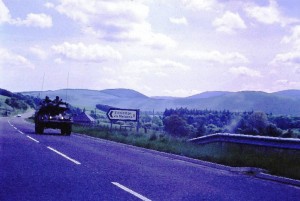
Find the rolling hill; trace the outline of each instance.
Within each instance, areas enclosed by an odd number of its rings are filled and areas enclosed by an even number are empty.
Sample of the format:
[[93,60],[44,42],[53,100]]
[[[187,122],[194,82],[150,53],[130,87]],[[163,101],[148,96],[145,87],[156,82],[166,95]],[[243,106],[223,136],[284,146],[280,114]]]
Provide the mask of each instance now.
[[289,90],[270,93],[255,91],[228,92],[224,91],[206,92],[183,98],[169,97],[149,97],[130,89],[109,89],[97,91],[98,90],[72,89],[61,89],[63,90],[48,91],[38,92],[40,91],[28,92],[22,92],[23,94],[35,96],[45,97],[46,95],[52,98],[59,96],[68,102],[75,106],[88,109],[94,109],[96,104],[110,105],[110,106],[122,108],[140,109],[144,111],[163,111],[167,108],[173,108],[186,107],[190,109],[207,109],[216,110],[245,111],[261,111],[275,114],[300,115],[300,90]]

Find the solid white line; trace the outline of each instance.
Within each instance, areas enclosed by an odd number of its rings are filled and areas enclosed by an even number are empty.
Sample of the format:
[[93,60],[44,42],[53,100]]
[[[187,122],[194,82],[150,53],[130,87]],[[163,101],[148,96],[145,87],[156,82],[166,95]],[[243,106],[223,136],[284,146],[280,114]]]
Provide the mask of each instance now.
[[39,143],[39,141],[27,135],[28,138],[38,143]]
[[71,158],[64,154],[49,146],[47,148],[60,155],[65,158],[78,165],[82,164],[76,160]]
[[144,201],[151,201],[151,200],[141,195],[140,194],[135,192],[128,188],[122,185],[117,182],[110,182],[113,184],[125,191],[135,196]]

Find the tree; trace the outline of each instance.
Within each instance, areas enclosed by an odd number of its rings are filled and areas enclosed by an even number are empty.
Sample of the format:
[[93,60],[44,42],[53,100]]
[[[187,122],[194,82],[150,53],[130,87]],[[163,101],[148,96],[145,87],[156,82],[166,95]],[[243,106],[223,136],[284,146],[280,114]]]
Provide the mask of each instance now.
[[172,115],[168,117],[167,117],[163,120],[165,131],[171,134],[172,135],[180,137],[186,136],[190,133],[189,132],[188,126],[185,120],[177,115]]
[[255,112],[249,116],[248,123],[250,127],[250,129],[259,131],[258,132],[258,134],[263,135],[268,124],[268,122],[266,114],[262,112]]
[[276,127],[277,126],[273,124],[269,124],[266,128],[266,135],[276,137],[280,136],[282,134],[282,130]]

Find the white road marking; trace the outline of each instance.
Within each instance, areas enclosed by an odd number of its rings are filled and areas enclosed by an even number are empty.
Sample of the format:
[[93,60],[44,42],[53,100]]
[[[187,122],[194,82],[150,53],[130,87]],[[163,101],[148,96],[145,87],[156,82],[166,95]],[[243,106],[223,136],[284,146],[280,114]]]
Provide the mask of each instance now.
[[135,196],[144,201],[151,201],[151,200],[143,196],[138,193],[137,193],[130,189],[122,185],[117,182],[110,182],[113,184],[125,191]]
[[39,143],[39,141],[27,135],[28,138],[38,143]]
[[18,130],[18,132],[24,135],[24,133],[22,131]]
[[60,155],[65,158],[78,165],[82,164],[76,160],[71,158],[64,154],[49,146],[47,148]]

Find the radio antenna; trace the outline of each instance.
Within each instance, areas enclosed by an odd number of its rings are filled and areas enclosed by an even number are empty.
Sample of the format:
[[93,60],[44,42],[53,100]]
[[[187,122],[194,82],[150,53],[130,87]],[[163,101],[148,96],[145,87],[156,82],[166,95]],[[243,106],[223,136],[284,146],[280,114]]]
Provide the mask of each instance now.
[[68,92],[69,78],[69,71],[68,74],[67,79],[67,83],[66,96],[66,103],[68,100]]
[[39,94],[39,98],[42,98],[40,97],[42,92],[43,92],[44,82],[45,76],[45,72],[43,75],[42,85],[41,92]]

